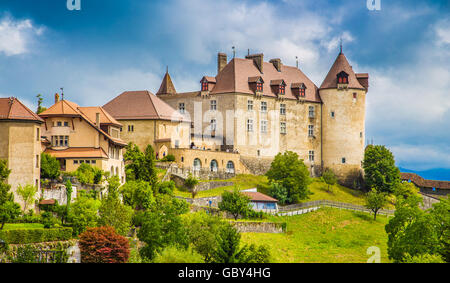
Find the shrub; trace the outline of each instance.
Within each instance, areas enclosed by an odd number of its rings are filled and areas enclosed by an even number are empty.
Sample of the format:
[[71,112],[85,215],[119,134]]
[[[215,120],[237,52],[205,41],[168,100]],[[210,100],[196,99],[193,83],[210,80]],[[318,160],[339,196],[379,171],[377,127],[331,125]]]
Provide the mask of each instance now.
[[101,183],[103,178],[102,177],[107,174],[100,169],[96,167],[94,167],[86,163],[82,163],[77,169],[75,173],[76,176],[81,184],[85,185],[86,184],[97,184]]
[[337,178],[333,171],[332,170],[327,168],[323,173],[321,177],[321,180],[327,184],[327,189],[330,193],[332,190],[332,186],[336,184],[337,182]]
[[279,203],[283,205],[290,202],[288,191],[285,187],[278,183],[274,182],[270,185],[269,195],[278,200]]
[[172,181],[166,181],[164,182],[160,182],[155,185],[155,192],[157,192],[161,194],[173,195],[173,192],[175,188],[175,183]]
[[155,263],[204,263],[203,257],[190,248],[188,249],[181,248],[174,246],[169,246],[156,255],[153,261]]
[[93,199],[86,196],[80,195],[76,200],[71,206],[69,213],[69,220],[73,226],[73,231],[76,236],[84,231],[85,231],[86,227],[94,227],[97,225],[98,217],[97,213],[99,208],[101,204],[99,200]]
[[222,195],[222,200],[219,204],[219,210],[228,212],[233,215],[233,216],[236,221],[239,216],[247,217],[252,209],[250,206],[250,199],[247,195],[243,195],[236,187],[233,192],[225,191]]
[[81,262],[86,263],[127,263],[130,253],[129,241],[124,237],[115,232],[114,228],[110,227],[96,227],[94,228],[89,228],[83,233],[80,236],[79,244],[81,256]]
[[57,228],[47,229],[43,228],[29,229],[16,229],[12,230],[0,231],[0,238],[4,240],[9,244],[23,244],[44,242],[59,241],[63,241],[68,240],[72,238],[72,228],[68,227],[64,227],[62,228]]
[[55,179],[59,177],[60,175],[60,164],[58,160],[54,157],[48,154],[42,152],[41,157],[41,178],[48,179]]
[[445,263],[441,256],[433,254],[425,254],[417,255],[413,257],[410,255],[408,254],[407,253],[402,262],[405,263]]

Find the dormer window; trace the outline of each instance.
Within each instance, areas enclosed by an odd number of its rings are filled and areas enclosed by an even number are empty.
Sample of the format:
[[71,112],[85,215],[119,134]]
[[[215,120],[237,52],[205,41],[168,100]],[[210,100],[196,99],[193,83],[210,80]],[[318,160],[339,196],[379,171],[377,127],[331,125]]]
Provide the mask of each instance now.
[[276,93],[278,95],[283,95],[285,94],[285,90],[286,84],[283,79],[279,79],[281,80],[272,80],[271,83],[272,91]]
[[204,81],[203,81],[201,85],[201,90],[203,91],[207,91],[208,89],[208,82]]
[[279,88],[279,92],[278,93],[282,95],[286,94],[285,93],[285,86],[284,85],[280,85]]
[[261,76],[257,76],[255,77],[249,77],[248,80],[249,86],[252,91],[256,93],[262,93],[263,91],[263,86],[264,82]]
[[293,83],[291,86],[292,91],[295,96],[297,96],[297,98],[301,97],[305,97],[306,93],[306,85],[303,83]]
[[345,72],[343,71],[337,74],[337,80],[338,84],[348,84],[348,74]]
[[[208,91],[213,88],[216,83],[216,79],[214,77],[210,77],[204,76],[200,82],[201,84],[201,91]],[[211,84],[211,88],[210,86]]]
[[262,82],[257,82],[256,85],[256,91],[261,92],[263,92],[263,86]]

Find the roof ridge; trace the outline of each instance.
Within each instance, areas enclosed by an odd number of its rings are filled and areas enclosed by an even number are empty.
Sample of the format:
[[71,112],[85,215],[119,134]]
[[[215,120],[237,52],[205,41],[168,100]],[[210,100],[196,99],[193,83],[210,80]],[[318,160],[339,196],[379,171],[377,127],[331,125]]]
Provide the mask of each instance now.
[[151,102],[151,106],[152,106],[156,114],[156,115],[160,120],[161,116],[158,110],[156,109],[155,104],[152,97],[151,96],[152,94],[148,91],[147,90],[147,95],[148,95]]

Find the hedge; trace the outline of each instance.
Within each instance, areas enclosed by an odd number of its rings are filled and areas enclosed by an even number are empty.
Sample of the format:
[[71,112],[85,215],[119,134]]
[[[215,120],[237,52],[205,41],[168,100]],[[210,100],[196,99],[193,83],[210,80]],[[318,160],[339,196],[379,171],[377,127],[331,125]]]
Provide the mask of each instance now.
[[61,241],[70,240],[72,237],[72,233],[73,231],[71,227],[64,227],[62,228],[57,228],[47,229],[43,228],[29,229],[20,229],[0,231],[0,239],[4,240],[7,244],[22,244],[35,243],[57,241]]

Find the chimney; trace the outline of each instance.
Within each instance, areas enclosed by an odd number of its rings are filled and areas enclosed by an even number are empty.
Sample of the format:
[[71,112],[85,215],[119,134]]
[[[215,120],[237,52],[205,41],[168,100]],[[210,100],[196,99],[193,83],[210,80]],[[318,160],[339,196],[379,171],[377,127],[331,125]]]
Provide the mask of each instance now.
[[224,53],[218,53],[218,72],[216,73],[220,73],[220,72],[227,64],[227,55]]
[[268,62],[272,63],[279,73],[280,71],[281,73],[281,61],[278,57],[277,59],[272,59]]
[[100,113],[96,113],[96,124],[97,128],[100,128]]
[[59,103],[59,95],[57,92],[54,97],[55,97],[55,105],[58,101]]
[[256,54],[248,55],[244,58],[248,59],[252,59],[258,68],[262,75],[263,73],[263,56],[265,56],[261,53],[262,54]]

